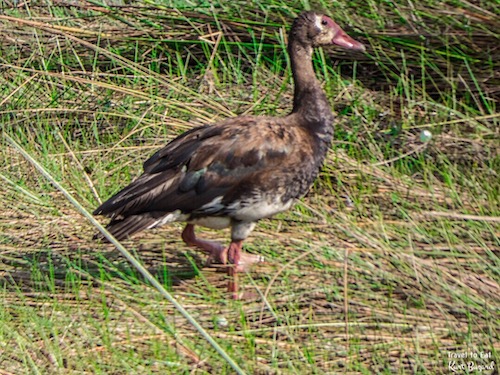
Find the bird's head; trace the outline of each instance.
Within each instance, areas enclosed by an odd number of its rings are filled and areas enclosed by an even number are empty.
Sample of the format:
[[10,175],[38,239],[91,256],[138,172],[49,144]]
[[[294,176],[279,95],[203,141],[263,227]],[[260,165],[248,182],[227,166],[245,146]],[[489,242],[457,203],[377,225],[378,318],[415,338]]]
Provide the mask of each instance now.
[[365,46],[352,38],[336,23],[329,17],[325,15],[310,11],[300,14],[294,21],[291,32],[291,38],[296,38],[302,45],[316,47],[323,45],[329,45],[334,44],[350,50],[365,51]]

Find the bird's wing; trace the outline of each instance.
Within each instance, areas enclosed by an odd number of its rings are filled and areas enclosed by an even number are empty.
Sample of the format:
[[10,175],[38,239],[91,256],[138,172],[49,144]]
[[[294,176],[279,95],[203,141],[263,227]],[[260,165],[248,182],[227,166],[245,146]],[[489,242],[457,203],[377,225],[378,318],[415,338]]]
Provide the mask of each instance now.
[[304,157],[312,153],[309,148],[313,147],[307,139],[295,139],[308,136],[299,127],[291,127],[274,119],[262,117],[238,117],[219,124],[192,129],[173,140],[144,163],[144,173],[136,180],[108,200],[95,210],[94,214],[106,215],[118,220],[133,215],[158,213],[154,217],[159,217],[167,213],[177,211],[187,215],[195,212],[198,216],[220,214],[224,207],[242,196],[250,194],[259,185],[274,184],[279,173],[286,173],[288,164],[291,167],[304,161]]

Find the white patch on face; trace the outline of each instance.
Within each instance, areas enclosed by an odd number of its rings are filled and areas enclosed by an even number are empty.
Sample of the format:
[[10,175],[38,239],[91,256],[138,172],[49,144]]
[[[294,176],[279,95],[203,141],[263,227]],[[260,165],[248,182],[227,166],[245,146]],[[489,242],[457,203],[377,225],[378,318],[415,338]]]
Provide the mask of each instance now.
[[324,26],[322,24],[322,16],[316,15],[316,18],[315,25],[319,30],[323,30]]

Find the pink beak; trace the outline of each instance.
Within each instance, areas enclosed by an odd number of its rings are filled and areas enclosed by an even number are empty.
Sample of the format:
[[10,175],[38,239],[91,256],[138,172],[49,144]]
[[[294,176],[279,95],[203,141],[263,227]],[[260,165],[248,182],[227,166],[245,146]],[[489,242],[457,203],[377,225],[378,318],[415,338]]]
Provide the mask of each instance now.
[[359,51],[364,51],[366,50],[365,46],[361,43],[355,40],[348,35],[339,27],[337,32],[335,36],[333,37],[332,42],[332,43],[345,48],[348,49]]

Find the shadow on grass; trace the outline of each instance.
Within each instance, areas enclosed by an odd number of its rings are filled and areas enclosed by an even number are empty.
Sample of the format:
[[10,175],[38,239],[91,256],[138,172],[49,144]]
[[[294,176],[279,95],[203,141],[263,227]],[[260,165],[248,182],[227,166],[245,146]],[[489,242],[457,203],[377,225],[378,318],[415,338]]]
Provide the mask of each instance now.
[[[26,250],[1,254],[0,259],[3,270],[0,274],[0,283],[1,287],[8,290],[13,288],[24,293],[59,290],[67,287],[69,282],[77,278],[94,286],[109,281],[118,279],[125,283],[132,284],[144,283],[143,277],[112,245],[105,243],[96,243],[94,248],[89,247],[92,243],[66,240],[49,242],[45,239],[34,245],[22,246]],[[134,241],[125,241],[126,247],[145,265],[147,270],[169,289],[175,286],[179,286],[184,280],[192,279],[198,275],[205,264],[203,255],[188,248],[183,244],[168,243],[157,241],[142,241],[138,243]]]

